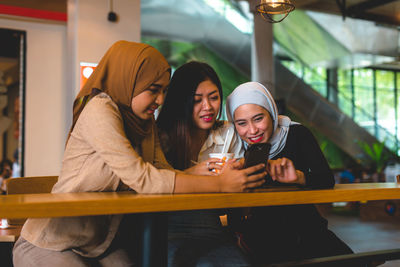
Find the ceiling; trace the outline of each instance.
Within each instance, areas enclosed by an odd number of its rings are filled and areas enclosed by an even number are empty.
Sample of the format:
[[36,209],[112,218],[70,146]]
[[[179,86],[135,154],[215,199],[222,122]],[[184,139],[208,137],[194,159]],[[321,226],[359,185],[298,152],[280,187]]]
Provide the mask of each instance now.
[[[274,38],[279,46],[274,48],[274,53],[285,55],[289,50],[289,55],[298,55],[300,61],[312,67],[321,66],[325,67],[356,68],[371,66],[376,67],[399,69],[399,65],[393,63],[397,61],[399,46],[399,32],[396,25],[382,27],[382,22],[377,26],[374,21],[361,20],[348,17],[343,21],[338,3],[346,4],[346,9],[356,5],[360,5],[360,1],[326,0],[294,0],[297,8],[281,23],[274,24]],[[200,43],[214,52],[241,71],[246,74],[250,73],[251,36],[233,25],[229,19],[216,8],[209,4],[216,0],[143,0],[141,6],[142,13],[141,17],[142,37],[162,38]],[[247,18],[252,21],[247,5],[238,5]],[[313,12],[322,9],[329,13]],[[279,47],[284,48],[284,54],[279,52]],[[380,65],[388,62],[392,64],[385,66]],[[385,4],[396,4],[400,1]],[[244,2],[233,2],[242,4]]]
[[[298,10],[307,10],[339,15],[343,17],[343,19],[356,18],[371,21],[379,25],[398,29],[400,26],[400,0],[292,0],[292,1]],[[67,13],[67,0],[0,0],[0,5],[5,5],[26,8],[38,9],[53,12]],[[0,71],[9,68],[12,61],[8,60],[7,62],[0,64]],[[144,7],[149,2],[156,3],[162,5],[164,1],[141,0]],[[219,41],[219,46],[227,46],[226,43],[221,42],[221,36],[216,36]],[[5,58],[14,58],[15,56],[11,55],[7,56],[0,53],[0,57]],[[147,14],[148,18],[155,19],[152,14]],[[243,0],[229,0],[233,3],[236,3]],[[229,36],[226,37],[228,44],[229,42]],[[246,53],[243,57],[248,57]],[[0,51],[5,51],[4,49],[0,49]],[[195,3],[196,1],[190,2]]]
[[384,25],[400,27],[400,0],[292,0],[298,10],[300,9],[334,14],[352,18],[368,20]]
[[[368,20],[373,21],[379,24],[400,26],[400,0],[292,0],[297,9],[308,10],[347,16],[348,17]],[[6,5],[29,8],[44,10],[49,11],[67,13],[67,0],[0,0],[0,5]],[[240,0],[229,0],[233,2],[242,1]]]

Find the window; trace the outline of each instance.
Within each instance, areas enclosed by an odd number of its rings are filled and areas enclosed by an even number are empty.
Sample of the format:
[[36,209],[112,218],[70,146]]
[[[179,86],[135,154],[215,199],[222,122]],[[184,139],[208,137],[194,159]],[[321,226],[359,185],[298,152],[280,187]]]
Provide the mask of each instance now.
[[359,125],[363,127],[367,130],[373,135],[375,135],[375,126],[374,117],[375,113],[374,108],[374,103],[373,80],[373,71],[370,69],[354,69],[354,84],[355,114],[354,119]]
[[395,100],[395,95],[394,91],[395,87],[394,78],[395,75],[393,71],[376,70],[376,92],[377,114],[377,122],[379,126],[379,132],[378,137],[381,141],[385,141],[386,145],[394,149],[396,146],[396,142],[390,137],[396,135]]
[[353,118],[354,114],[353,113],[353,97],[351,79],[351,70],[345,70],[341,69],[339,70],[338,71],[338,105],[341,110],[347,115],[352,118]]

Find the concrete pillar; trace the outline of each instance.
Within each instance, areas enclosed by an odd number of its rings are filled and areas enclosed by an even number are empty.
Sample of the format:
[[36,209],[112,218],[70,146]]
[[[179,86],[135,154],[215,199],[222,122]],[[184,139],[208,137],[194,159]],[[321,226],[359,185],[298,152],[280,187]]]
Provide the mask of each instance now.
[[261,83],[266,86],[273,96],[275,96],[275,74],[273,52],[273,31],[272,24],[266,21],[256,12],[255,7],[259,2],[261,0],[249,0],[251,12],[254,14],[254,27],[252,43],[251,64],[251,77],[252,81],[256,81]]

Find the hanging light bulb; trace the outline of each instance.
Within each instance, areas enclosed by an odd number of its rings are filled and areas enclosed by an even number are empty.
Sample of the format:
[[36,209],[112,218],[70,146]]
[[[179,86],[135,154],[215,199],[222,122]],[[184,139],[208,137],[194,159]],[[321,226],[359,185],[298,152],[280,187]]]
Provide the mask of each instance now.
[[271,0],[271,4],[269,5],[273,8],[276,8],[280,6],[281,6],[281,5],[278,0]]
[[[292,4],[290,0],[262,0],[259,2],[261,3],[256,6],[256,10],[260,13],[263,18],[269,22],[274,23],[280,22],[287,17],[289,13],[295,9],[295,7],[293,3]],[[284,15],[279,19],[277,20],[273,18],[273,15]]]

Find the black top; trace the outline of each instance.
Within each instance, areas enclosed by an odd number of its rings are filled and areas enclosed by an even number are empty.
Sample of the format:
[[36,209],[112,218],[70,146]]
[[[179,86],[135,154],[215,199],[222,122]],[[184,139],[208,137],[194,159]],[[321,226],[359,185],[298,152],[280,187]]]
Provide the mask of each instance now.
[[[238,230],[242,234],[242,238],[241,242],[248,248],[255,260],[260,262],[267,261],[271,262],[276,261],[351,253],[351,250],[327,228],[327,222],[319,213],[314,205],[288,205],[284,206],[277,206],[259,207],[251,208],[247,218],[236,225],[237,219],[237,214],[234,210],[231,214],[233,221],[233,228]],[[296,169],[304,172],[306,179],[306,188],[330,188],[334,186],[335,180],[327,162],[311,132],[304,126],[296,124],[290,126],[285,147],[274,159],[285,157],[292,161]],[[272,182],[273,185],[288,185],[282,183]]]
[[[316,140],[310,131],[305,126],[298,124],[290,126],[285,146],[281,152],[272,159],[286,157],[292,161],[296,169],[304,172],[306,179],[306,183],[305,187],[314,189],[319,188],[333,188],[335,181],[332,172]],[[257,224],[267,225],[271,228],[280,229],[287,232],[289,227],[291,230],[298,229],[294,232],[303,231],[307,229],[326,229],[327,225],[327,221],[320,215],[314,205],[310,204],[302,205],[275,206],[263,207],[259,207],[251,208],[252,217],[258,218],[253,222]],[[287,186],[288,184],[276,182],[272,182],[268,185],[283,186]]]
[[285,147],[278,155],[273,158],[274,159],[285,157],[292,161],[296,169],[301,171],[305,174],[306,182],[306,187],[313,188],[331,188],[334,186],[335,182],[333,174],[316,140],[310,131],[301,124],[290,125]]

